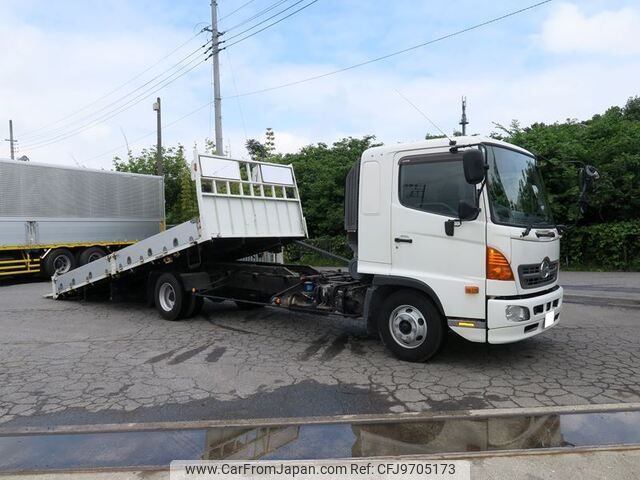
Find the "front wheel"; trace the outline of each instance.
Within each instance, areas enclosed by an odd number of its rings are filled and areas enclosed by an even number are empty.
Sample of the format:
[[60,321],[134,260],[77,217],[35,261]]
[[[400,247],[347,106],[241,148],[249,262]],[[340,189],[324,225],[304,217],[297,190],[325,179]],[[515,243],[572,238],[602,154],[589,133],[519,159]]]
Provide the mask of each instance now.
[[383,303],[378,319],[378,328],[381,338],[388,349],[399,359],[412,362],[424,362],[436,354],[444,343],[445,331],[443,317],[430,300],[420,293],[411,291],[399,291],[390,295]]

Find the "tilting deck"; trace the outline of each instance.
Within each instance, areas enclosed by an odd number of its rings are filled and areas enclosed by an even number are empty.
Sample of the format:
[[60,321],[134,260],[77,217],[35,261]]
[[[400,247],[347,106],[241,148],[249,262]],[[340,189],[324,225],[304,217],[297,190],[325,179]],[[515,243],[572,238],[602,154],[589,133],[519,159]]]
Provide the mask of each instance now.
[[[53,298],[69,293],[136,269],[153,262],[159,262],[195,245],[208,241],[215,250],[217,242],[225,245],[225,252],[229,251],[228,245],[235,240],[240,243],[262,240],[302,239],[308,235],[292,166],[244,160],[238,160],[196,153],[191,169],[196,186],[197,200],[200,214],[198,219],[184,223],[66,273],[52,277]],[[225,259],[232,260],[243,257],[245,253],[239,253]]]

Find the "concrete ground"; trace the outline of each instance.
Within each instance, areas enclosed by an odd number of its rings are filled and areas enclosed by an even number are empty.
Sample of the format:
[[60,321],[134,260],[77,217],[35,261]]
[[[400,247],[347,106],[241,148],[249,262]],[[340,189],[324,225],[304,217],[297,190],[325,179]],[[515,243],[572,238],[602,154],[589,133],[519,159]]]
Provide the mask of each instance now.
[[230,304],[208,304],[200,317],[184,322],[167,322],[143,305],[128,303],[57,301],[42,298],[50,289],[48,283],[28,283],[0,286],[0,428],[133,422],[313,416],[349,414],[620,403],[640,402],[640,274],[604,274],[562,273],[561,282],[567,286],[567,298],[559,325],[546,333],[518,344],[498,346],[472,344],[452,335],[444,352],[426,364],[409,364],[394,359],[376,339],[366,339],[364,328],[356,321],[320,318],[267,308],[259,311],[240,311]]

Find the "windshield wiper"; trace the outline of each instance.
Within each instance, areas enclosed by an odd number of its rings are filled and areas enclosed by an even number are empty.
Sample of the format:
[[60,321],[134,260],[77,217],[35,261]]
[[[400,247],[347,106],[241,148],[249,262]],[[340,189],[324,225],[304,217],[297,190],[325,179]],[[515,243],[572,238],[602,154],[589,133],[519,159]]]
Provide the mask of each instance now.
[[527,237],[531,231],[533,227],[533,223],[530,223],[523,232],[522,231],[521,237]]
[[545,220],[541,221],[533,221],[528,224],[523,232],[522,231],[521,237],[526,237],[528,236],[535,225],[539,225],[544,224]]

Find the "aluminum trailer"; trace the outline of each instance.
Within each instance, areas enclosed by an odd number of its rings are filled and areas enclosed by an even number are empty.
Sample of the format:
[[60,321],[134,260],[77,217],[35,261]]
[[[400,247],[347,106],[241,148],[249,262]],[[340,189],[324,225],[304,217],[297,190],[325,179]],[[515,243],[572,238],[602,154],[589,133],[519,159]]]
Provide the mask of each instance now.
[[164,229],[164,189],[162,177],[96,170],[0,159],[0,276],[43,272],[50,277],[56,270],[64,272],[157,233]]

